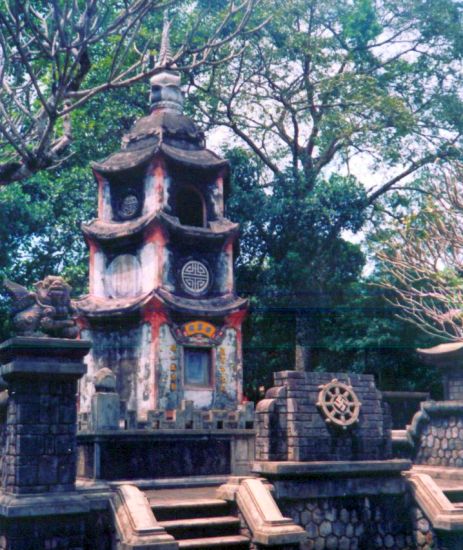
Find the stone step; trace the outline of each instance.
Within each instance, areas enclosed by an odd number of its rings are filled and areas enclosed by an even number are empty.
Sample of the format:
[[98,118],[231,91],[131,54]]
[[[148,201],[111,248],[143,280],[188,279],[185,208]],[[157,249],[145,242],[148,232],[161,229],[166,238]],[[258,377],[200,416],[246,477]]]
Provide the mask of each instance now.
[[239,518],[234,516],[220,516],[218,517],[207,517],[171,520],[167,521],[161,521],[160,523],[166,530],[170,534],[177,540],[198,538],[224,536],[239,534],[240,522]]
[[150,504],[157,521],[163,521],[187,519],[223,516],[229,515],[229,505],[225,500],[217,499],[193,499],[189,500],[177,499],[157,501],[155,498],[150,498]]
[[239,535],[234,536],[228,536],[210,537],[179,540],[178,543],[180,549],[187,549],[210,550],[224,548],[231,550],[249,550],[250,541],[247,537]]

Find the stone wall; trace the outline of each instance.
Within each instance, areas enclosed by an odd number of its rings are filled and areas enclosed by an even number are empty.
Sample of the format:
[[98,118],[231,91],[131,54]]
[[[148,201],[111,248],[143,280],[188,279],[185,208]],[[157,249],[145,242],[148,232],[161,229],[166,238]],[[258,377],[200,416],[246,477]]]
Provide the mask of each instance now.
[[[391,456],[390,415],[382,403],[380,393],[376,389],[373,376],[352,374],[285,371],[274,374],[275,386],[267,391],[265,399],[257,404],[257,415],[256,460],[293,460],[300,461],[323,460],[369,460],[386,459]],[[328,423],[317,404],[321,385],[327,384],[334,379],[351,386],[361,403],[358,421],[345,429],[332,423]]]
[[379,496],[293,500],[280,502],[280,507],[284,515],[292,518],[297,523],[305,528],[309,535],[307,547],[316,550],[334,549],[345,550],[401,549],[412,550],[438,550],[435,537],[428,521],[419,509],[413,507],[409,496]]
[[13,520],[4,520],[0,522],[0,532],[4,535],[0,537],[0,549],[3,550],[46,550],[50,549],[57,550],[84,550],[83,543],[85,536],[85,516],[65,516],[61,518],[38,517],[33,518],[16,518]]
[[3,461],[2,486],[6,492],[18,493],[37,493],[51,491],[66,491],[74,489],[76,467],[76,381],[66,382],[40,381],[35,384],[32,392],[30,380],[19,381],[14,382],[14,391],[10,393],[6,429],[6,443]]
[[438,402],[429,401],[422,403],[420,411],[414,417],[412,423],[408,429],[409,436],[414,441],[413,460],[415,464],[435,466],[463,467],[463,405],[456,401]]

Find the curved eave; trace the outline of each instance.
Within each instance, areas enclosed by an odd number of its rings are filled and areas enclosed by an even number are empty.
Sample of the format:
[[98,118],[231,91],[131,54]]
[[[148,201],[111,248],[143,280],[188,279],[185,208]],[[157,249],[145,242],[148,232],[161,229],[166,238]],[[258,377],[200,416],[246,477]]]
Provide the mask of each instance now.
[[208,170],[215,169],[217,170],[228,166],[228,161],[220,157],[208,149],[183,149],[163,142],[150,145],[146,147],[132,148],[119,151],[111,155],[101,162],[93,162],[92,167],[95,171],[103,175],[110,176],[122,172],[130,171],[141,167],[151,161],[157,153],[161,153],[169,160],[184,166],[200,169]]
[[78,312],[88,318],[99,318],[123,316],[140,311],[141,308],[148,303],[155,293],[151,291],[135,298],[121,298],[117,299],[97,297],[93,295],[87,295],[79,300],[74,301],[74,305]]
[[123,222],[105,222],[98,219],[94,220],[88,224],[82,224],[82,230],[85,236],[97,241],[104,242],[108,242],[131,237],[140,233],[155,223],[160,223],[170,231],[177,234],[195,239],[224,240],[231,235],[238,234],[239,225],[226,220],[222,220],[210,223],[208,228],[203,228],[183,225],[179,223],[178,218],[166,214],[162,212],[152,212],[134,220]]
[[123,222],[105,222],[98,219],[93,220],[88,224],[82,224],[81,228],[85,236],[98,241],[105,241],[107,242],[127,238],[138,234],[150,226],[155,220],[159,218],[159,214],[154,211],[134,220]]
[[429,348],[419,348],[416,350],[422,360],[428,364],[439,366],[455,365],[455,363],[463,364],[463,342],[452,342],[442,344]]
[[224,316],[242,310],[247,309],[248,305],[248,300],[236,296],[231,294],[213,298],[197,299],[191,299],[175,295],[162,288],[160,288],[155,291],[157,297],[170,309],[182,313],[208,317]]
[[239,228],[239,224],[230,221],[226,219],[209,222],[209,227],[206,228],[193,226],[186,226],[181,224],[178,219],[165,213],[161,213],[160,218],[168,230],[174,233],[193,238],[204,239],[224,239],[230,236],[238,233]]
[[178,312],[209,317],[225,316],[248,308],[248,301],[231,294],[214,298],[202,299],[190,299],[174,295],[164,289],[160,288],[137,297],[121,299],[102,298],[91,295],[87,295],[80,299],[75,301],[74,305],[78,313],[89,319],[96,319],[120,317],[139,312],[155,298],[167,308]]

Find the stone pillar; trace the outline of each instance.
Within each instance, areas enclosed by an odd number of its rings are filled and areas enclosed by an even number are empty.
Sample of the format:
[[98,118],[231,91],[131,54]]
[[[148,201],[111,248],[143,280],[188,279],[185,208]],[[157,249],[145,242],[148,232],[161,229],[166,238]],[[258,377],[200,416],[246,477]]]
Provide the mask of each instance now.
[[6,430],[2,469],[2,489],[0,493],[0,548],[11,550],[46,550],[54,548],[65,550],[83,550],[86,538],[94,527],[90,520],[99,515],[102,507],[107,508],[107,498],[94,504],[75,487],[76,475],[76,453],[77,381],[87,369],[82,360],[91,347],[89,342],[76,340],[41,337],[16,337],[0,345],[0,374],[8,384],[9,394],[7,405]]
[[84,374],[86,367],[82,360],[90,348],[89,342],[64,339],[17,337],[6,342],[0,346],[1,375],[9,386],[9,397],[7,409],[6,434],[2,478],[3,492],[15,494],[70,491],[74,489],[76,474],[76,402],[77,380]]
[[116,378],[113,372],[107,368],[102,368],[97,373],[94,380],[95,390],[91,403],[91,428],[93,431],[108,430],[119,430],[120,408],[120,397],[116,390]]

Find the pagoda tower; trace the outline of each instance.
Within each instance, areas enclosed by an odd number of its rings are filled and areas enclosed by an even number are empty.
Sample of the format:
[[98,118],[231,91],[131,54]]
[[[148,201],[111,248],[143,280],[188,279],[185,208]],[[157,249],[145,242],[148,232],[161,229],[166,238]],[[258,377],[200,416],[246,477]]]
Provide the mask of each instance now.
[[156,74],[151,79],[150,114],[136,121],[130,132],[123,137],[121,150],[92,165],[98,188],[98,217],[82,228],[90,253],[90,292],[76,303],[80,316],[83,337],[92,341],[92,350],[87,359],[88,372],[80,385],[80,413],[90,412],[95,373],[105,366],[114,372],[122,408],[139,424],[147,420],[149,411],[179,409],[183,401],[190,401],[197,410],[236,410],[242,399],[242,368],[241,327],[247,308],[247,301],[235,295],[233,266],[238,227],[224,216],[224,205],[229,183],[228,162],[206,148],[204,134],[189,117],[182,114],[183,96],[180,87],[180,75],[172,61],[168,37],[168,25],[165,25]]

